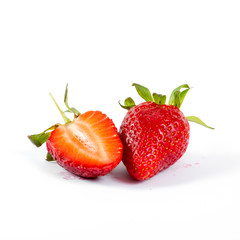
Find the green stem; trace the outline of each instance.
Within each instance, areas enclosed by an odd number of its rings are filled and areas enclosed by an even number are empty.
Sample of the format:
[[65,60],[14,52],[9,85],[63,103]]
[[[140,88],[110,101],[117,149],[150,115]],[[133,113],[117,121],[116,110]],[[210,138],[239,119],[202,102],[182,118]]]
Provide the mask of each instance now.
[[69,112],[74,113],[74,118],[77,118],[80,114],[80,113],[77,109],[73,108],[70,108],[68,104],[68,85],[67,83],[64,97],[64,102]]
[[71,122],[71,121],[60,108],[56,101],[55,100],[51,93],[49,93],[51,97],[58,109],[60,113],[63,118],[65,123]]

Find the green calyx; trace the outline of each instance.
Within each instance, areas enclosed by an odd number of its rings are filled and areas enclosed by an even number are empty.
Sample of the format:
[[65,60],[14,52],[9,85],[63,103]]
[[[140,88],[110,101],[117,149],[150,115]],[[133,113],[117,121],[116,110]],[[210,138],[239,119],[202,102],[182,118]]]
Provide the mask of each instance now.
[[129,97],[125,99],[124,104],[123,106],[120,102],[119,100],[119,103],[121,107],[128,110],[132,107],[136,106],[134,100],[130,97]]
[[43,146],[41,145],[46,142],[50,135],[53,130],[57,128],[60,124],[56,124],[52,126],[41,133],[39,134],[28,135],[29,140],[37,147]]
[[[146,101],[151,101],[156,103],[160,105],[162,105],[166,103],[166,95],[165,95],[154,93],[152,95],[148,88],[145,87],[139,84],[133,83],[132,86],[134,86],[138,93],[141,98],[142,98]],[[120,107],[121,106],[123,108],[128,110],[136,105],[133,99],[129,97],[125,99],[124,104],[123,106],[120,102],[119,100]]]
[[[145,87],[139,84],[133,83],[132,86],[134,86],[136,89],[140,97],[144,99],[144,100],[148,102],[149,101],[155,102],[157,104],[162,105],[166,104],[166,95],[165,95],[154,93],[152,95],[148,88]],[[190,88],[187,84],[183,84],[173,90],[170,96],[168,104],[171,105],[175,106],[178,108],[180,108],[186,95],[190,89]],[[129,97],[127,98],[126,98],[123,105],[119,102],[120,106],[123,108],[128,110],[136,105],[133,99]],[[186,117],[188,121],[194,122],[210,129],[215,129],[207,125],[201,120],[197,117],[191,116],[187,117]]]
[[[169,103],[169,105],[173,105],[179,108],[180,108],[187,93],[190,89],[190,87],[186,84],[184,84],[180,86],[173,90],[170,96]],[[181,89],[186,89],[182,91],[181,90]]]
[[[74,114],[74,118],[77,118],[80,114],[80,112],[75,108],[73,108],[69,107],[68,102],[68,83],[66,86],[64,97],[64,103],[67,108],[67,110],[66,111],[62,111],[61,109],[54,98],[51,93],[49,93],[51,97],[59,111],[65,123],[66,124],[72,122],[66,115],[65,113],[68,112],[68,113],[72,113]],[[59,123],[50,127],[41,133],[39,134],[28,135],[29,140],[37,147],[39,147],[48,140],[49,137],[52,131],[62,124],[60,124]],[[46,160],[49,161],[53,161],[53,159],[49,153],[48,153],[46,157]]]
[[193,116],[188,116],[186,117],[188,121],[194,122],[201,125],[210,129],[215,129],[205,124],[202,120],[197,117]]
[[47,152],[46,159],[48,161],[55,161],[55,160],[49,152]]

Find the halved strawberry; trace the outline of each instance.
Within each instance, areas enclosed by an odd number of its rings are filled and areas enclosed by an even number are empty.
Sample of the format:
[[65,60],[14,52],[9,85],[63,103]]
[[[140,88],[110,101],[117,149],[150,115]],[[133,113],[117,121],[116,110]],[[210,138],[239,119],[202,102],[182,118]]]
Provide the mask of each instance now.
[[89,111],[77,117],[74,121],[58,127],[51,134],[46,143],[48,151],[58,164],[67,170],[77,175],[90,178],[95,177],[109,173],[121,160],[122,152],[122,144],[119,138],[116,128],[111,119],[110,119],[104,114],[98,111]]
[[[57,104],[56,104],[65,121],[64,125],[57,124],[47,130],[41,134],[33,135],[29,136],[30,140],[37,146],[41,146],[43,142],[46,142],[48,153],[47,160],[56,160],[58,164],[70,172],[76,175],[88,178],[93,178],[105,175],[118,165],[121,160],[122,156],[123,147],[116,128],[112,120],[100,111],[89,111],[81,115],[75,108],[69,108],[67,101],[67,87],[66,89],[64,101],[69,111],[74,113],[75,117],[73,121],[71,121],[66,117],[65,113],[61,111]],[[52,131],[50,134],[48,130]]]

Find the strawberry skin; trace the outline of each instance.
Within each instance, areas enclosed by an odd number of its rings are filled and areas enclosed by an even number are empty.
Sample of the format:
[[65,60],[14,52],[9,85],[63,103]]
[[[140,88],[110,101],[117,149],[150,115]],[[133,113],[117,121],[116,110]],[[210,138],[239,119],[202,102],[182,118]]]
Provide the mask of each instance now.
[[188,121],[184,115],[179,109],[178,107],[171,105],[159,105],[152,101],[148,101],[133,107],[128,111],[121,125],[119,133],[124,147],[123,156],[123,161],[130,175],[137,180],[144,180],[152,177],[161,171],[167,168],[177,161],[185,152],[188,146],[190,129]]
[[104,114],[99,111],[89,111],[80,115],[71,122],[61,125],[51,132],[51,134],[46,143],[47,149],[53,158],[58,164],[70,172],[76,175],[87,178],[93,178],[105,175],[111,171],[118,165],[122,158],[123,147],[116,128],[113,122]]

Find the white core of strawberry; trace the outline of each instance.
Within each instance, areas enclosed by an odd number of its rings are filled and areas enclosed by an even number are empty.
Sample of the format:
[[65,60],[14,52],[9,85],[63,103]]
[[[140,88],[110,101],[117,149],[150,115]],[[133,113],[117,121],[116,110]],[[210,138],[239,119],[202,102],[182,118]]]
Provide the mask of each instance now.
[[91,140],[87,134],[83,131],[81,131],[77,125],[73,123],[71,123],[67,125],[68,128],[72,133],[78,140],[79,141],[92,151],[95,152],[96,150],[96,148]]

